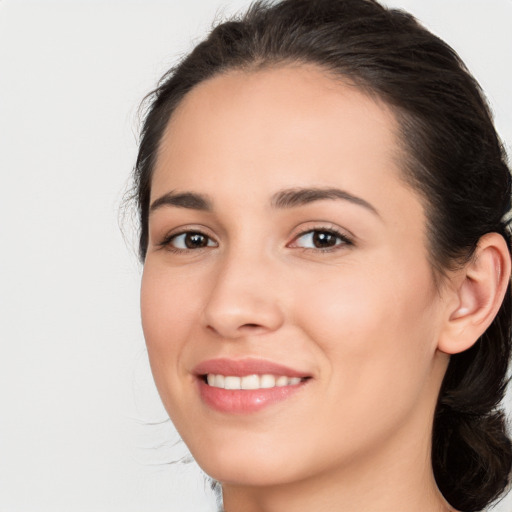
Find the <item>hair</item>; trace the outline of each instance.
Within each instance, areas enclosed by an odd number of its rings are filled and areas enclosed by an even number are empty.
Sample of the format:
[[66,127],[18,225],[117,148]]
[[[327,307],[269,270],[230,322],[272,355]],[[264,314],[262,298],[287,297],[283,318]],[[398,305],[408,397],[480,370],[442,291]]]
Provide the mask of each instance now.
[[[148,243],[148,219],[152,174],[161,138],[173,112],[187,93],[197,85],[214,76],[234,70],[252,70],[284,64],[313,64],[337,77],[349,81],[391,107],[399,124],[403,177],[419,194],[425,206],[427,222],[427,242],[434,273],[439,276],[471,259],[480,238],[489,232],[502,234],[511,250],[511,239],[507,221],[510,209],[511,179],[504,149],[495,130],[489,108],[478,84],[453,49],[418,23],[413,16],[400,10],[385,8],[374,0],[283,0],[277,3],[261,1],[253,3],[244,14],[216,26],[210,34],[161,79],[158,88],[147,97],[147,107],[134,174],[135,197],[140,221],[139,256],[144,261]],[[433,421],[432,464],[438,488],[451,505],[466,512],[481,510],[504,494],[510,485],[512,466],[512,443],[507,433],[504,415],[500,407],[507,385],[507,370],[511,354],[511,284],[494,322],[469,350],[452,356],[441,388]]]

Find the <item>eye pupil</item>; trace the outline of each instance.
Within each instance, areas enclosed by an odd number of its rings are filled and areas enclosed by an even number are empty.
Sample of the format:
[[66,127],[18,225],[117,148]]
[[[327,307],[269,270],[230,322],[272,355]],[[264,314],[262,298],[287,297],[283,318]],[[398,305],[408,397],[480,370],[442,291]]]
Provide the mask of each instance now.
[[190,249],[201,247],[207,247],[208,243],[207,237],[199,233],[188,233],[185,238],[185,246]]
[[320,231],[316,231],[313,235],[313,242],[316,247],[320,248],[331,247],[336,245],[337,238],[334,234],[327,232]]

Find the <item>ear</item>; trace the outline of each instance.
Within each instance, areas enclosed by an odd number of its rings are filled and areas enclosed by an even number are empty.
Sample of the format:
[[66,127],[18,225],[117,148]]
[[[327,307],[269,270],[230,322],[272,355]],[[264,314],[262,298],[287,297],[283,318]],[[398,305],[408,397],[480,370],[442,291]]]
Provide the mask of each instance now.
[[480,239],[473,258],[453,277],[449,287],[449,292],[452,300],[447,301],[446,321],[438,342],[438,349],[448,354],[453,354],[461,352],[471,347],[487,329],[494,319],[500,308],[510,280],[511,260],[507,244],[503,237],[497,233],[488,233]]

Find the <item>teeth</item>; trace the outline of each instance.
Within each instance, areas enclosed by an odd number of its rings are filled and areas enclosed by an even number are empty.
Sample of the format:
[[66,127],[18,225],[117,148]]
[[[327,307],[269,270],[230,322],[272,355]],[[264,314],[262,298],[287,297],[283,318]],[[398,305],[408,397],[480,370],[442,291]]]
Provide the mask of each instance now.
[[234,376],[226,376],[218,374],[208,374],[206,377],[208,385],[213,387],[222,388],[230,390],[238,390],[242,389],[246,390],[265,389],[276,387],[291,386],[297,385],[303,380],[298,377],[276,376],[270,374],[258,375],[255,374],[242,377]]
[[[227,389],[241,389],[241,379],[240,377],[232,376],[225,376],[224,379],[224,388]],[[221,386],[216,386],[219,387]]]
[[214,381],[213,386],[215,387],[224,388],[225,386],[225,377],[222,375],[215,375],[214,377]]
[[261,388],[270,388],[275,387],[276,381],[275,377],[272,375],[268,375],[266,374],[261,376],[260,380],[260,384]]
[[258,389],[260,386],[260,380],[258,376],[256,375],[248,375],[250,376],[245,376],[240,379],[241,381],[241,389]]
[[288,381],[291,379],[289,379],[285,376],[281,376],[276,379],[276,386],[280,387],[288,385]]

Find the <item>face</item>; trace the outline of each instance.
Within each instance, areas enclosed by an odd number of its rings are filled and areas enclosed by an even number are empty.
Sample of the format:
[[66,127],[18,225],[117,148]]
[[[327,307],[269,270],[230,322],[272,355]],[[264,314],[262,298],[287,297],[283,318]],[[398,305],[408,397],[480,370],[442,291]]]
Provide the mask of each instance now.
[[172,118],[163,137],[152,183],[148,250],[143,273],[141,298],[143,327],[155,381],[169,415],[194,457],[207,473],[226,484],[265,485],[290,482],[345,469],[397,447],[426,441],[443,369],[436,359],[436,343],[443,317],[442,296],[436,288],[426,248],[425,215],[418,195],[401,180],[396,121],[388,108],[351,85],[335,81],[315,68],[303,66],[224,74],[199,85],[185,97]]

